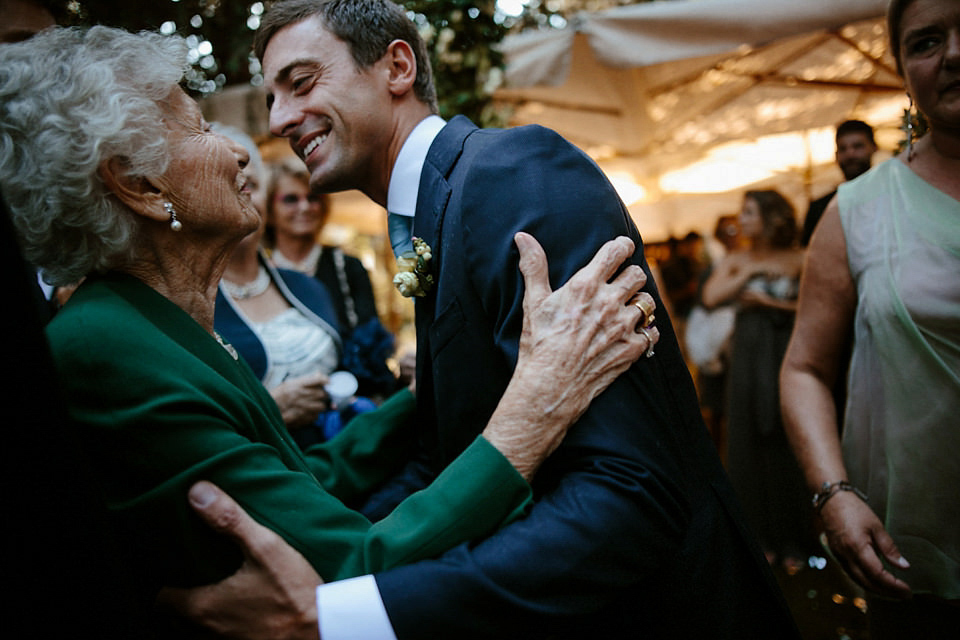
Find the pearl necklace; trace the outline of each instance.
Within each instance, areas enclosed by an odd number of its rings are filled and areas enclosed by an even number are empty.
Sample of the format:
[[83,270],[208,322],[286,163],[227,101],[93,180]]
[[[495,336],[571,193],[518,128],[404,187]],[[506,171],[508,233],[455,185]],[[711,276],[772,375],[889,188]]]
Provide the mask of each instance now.
[[258,270],[258,274],[254,280],[245,284],[236,284],[229,281],[225,278],[221,278],[221,284],[226,292],[234,299],[242,300],[258,296],[264,293],[270,285],[270,278],[265,268],[261,265]]

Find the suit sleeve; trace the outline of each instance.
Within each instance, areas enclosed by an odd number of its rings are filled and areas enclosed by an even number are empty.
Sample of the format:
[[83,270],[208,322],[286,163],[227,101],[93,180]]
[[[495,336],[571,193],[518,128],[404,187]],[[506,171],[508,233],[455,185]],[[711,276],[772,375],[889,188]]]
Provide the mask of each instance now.
[[[643,257],[639,236],[614,190],[592,161],[550,132],[527,128],[525,133],[507,133],[504,144],[467,156],[472,163],[467,176],[452,188],[462,190],[463,248],[474,287],[492,336],[490,345],[511,368],[515,365],[522,318],[522,288],[512,236],[518,230],[528,231],[542,243],[549,259],[552,286],[557,287],[588,262],[603,243],[619,235],[629,235],[638,245],[632,261],[647,270],[649,291],[657,301],[657,321],[663,335],[655,358],[640,360],[595,401],[536,477],[534,486],[539,498],[528,517],[509,525],[475,546],[464,545],[437,559],[377,575],[387,610],[400,639],[438,637],[548,637],[579,615],[594,613],[618,599],[624,588],[654,579],[661,564],[677,554],[691,515],[681,481],[684,476],[676,431],[692,428],[698,418],[690,416],[682,429],[670,378],[679,367],[688,378],[668,320]],[[430,585],[404,591],[404,584]],[[501,186],[508,170],[510,189]],[[502,158],[512,158],[508,168]]]

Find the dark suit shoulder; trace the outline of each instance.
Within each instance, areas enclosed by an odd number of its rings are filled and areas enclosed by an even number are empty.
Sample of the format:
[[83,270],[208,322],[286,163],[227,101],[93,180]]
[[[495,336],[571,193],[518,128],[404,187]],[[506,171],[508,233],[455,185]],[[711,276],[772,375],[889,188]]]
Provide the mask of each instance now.
[[807,246],[817,225],[827,206],[836,194],[836,190],[833,191],[811,202],[805,218],[800,242],[801,246]]
[[463,154],[450,180],[457,198],[457,207],[447,209],[462,217],[463,232],[468,234],[466,248],[475,247],[478,251],[475,257],[490,266],[502,265],[489,255],[490,247],[505,240],[510,245],[513,233],[522,230],[532,233],[548,252],[552,272],[563,281],[588,261],[604,242],[618,235],[631,235],[639,247],[639,236],[615,190],[601,170],[586,154],[553,131],[539,126],[528,126],[507,130],[477,130],[465,140]]
[[545,167],[535,165],[519,166],[520,161],[537,162],[547,162],[548,167],[564,158],[593,165],[592,160],[578,148],[554,131],[538,125],[528,125],[509,129],[476,129],[467,136],[464,142],[464,159],[469,160],[469,168],[474,170],[479,162],[480,166],[488,164],[502,168],[505,162],[517,163],[517,169],[538,172]]

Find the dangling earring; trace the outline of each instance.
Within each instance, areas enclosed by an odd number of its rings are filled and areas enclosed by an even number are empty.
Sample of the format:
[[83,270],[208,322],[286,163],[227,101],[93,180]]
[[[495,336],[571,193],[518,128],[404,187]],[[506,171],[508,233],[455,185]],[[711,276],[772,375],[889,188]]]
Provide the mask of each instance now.
[[176,213],[173,206],[171,202],[164,202],[163,204],[165,211],[169,214],[170,218],[170,227],[172,231],[177,232],[181,230],[182,226],[181,222],[177,220]]
[[915,153],[913,147],[913,145],[915,134],[913,108],[914,106],[912,96],[908,94],[909,104],[907,112],[905,116],[905,131],[907,139],[907,161],[909,162],[913,160]]

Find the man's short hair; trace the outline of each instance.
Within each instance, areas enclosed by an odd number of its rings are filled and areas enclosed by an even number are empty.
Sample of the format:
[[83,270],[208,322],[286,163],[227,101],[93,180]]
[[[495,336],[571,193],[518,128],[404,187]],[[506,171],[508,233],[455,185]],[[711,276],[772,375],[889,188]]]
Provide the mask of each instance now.
[[876,145],[874,137],[874,132],[872,127],[866,123],[860,120],[847,120],[836,127],[836,140],[839,140],[843,136],[856,133],[865,135],[872,145]]
[[434,113],[438,112],[437,101],[427,49],[416,27],[401,7],[388,0],[281,0],[272,5],[263,17],[254,38],[254,53],[261,61],[269,42],[276,33],[287,26],[317,15],[331,33],[348,44],[353,58],[359,69],[369,68],[386,54],[389,44],[395,40],[402,40],[408,43],[414,52],[417,66],[417,73],[413,88],[417,98],[429,106]]

